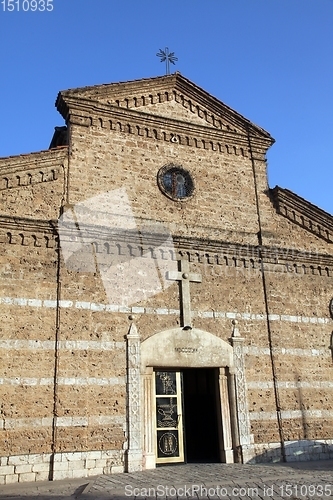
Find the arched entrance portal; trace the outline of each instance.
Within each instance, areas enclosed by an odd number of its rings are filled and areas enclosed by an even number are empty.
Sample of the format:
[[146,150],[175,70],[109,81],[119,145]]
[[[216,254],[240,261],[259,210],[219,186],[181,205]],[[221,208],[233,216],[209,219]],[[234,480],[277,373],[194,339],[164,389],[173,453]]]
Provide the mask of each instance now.
[[143,468],[154,468],[156,464],[192,461],[217,461],[232,463],[234,458],[232,437],[237,426],[235,419],[236,412],[233,406],[235,399],[233,393],[234,389],[232,373],[233,365],[233,348],[226,342],[208,332],[194,328],[175,328],[158,333],[142,342],[140,348],[141,359],[142,395],[143,406],[142,410]]

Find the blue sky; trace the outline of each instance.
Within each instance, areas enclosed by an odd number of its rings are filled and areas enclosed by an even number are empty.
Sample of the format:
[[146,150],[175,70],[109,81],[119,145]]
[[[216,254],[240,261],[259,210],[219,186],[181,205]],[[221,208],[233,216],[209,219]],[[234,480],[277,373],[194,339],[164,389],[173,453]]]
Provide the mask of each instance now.
[[[177,70],[216,97],[271,133],[276,141],[268,154],[270,186],[280,185],[291,190],[327,211],[333,214],[332,177],[333,96],[333,0],[179,0],[175,2],[156,0],[53,0],[53,10],[49,12],[22,12],[22,0],[15,0],[15,11],[4,10],[9,0],[0,2],[0,93],[1,99],[0,156],[14,155],[48,148],[55,126],[64,124],[53,105],[59,90],[82,86],[152,77],[164,74],[165,68],[155,55],[158,50],[167,46],[176,53],[179,60],[172,70]],[[25,0],[25,8],[31,4],[31,0]]]

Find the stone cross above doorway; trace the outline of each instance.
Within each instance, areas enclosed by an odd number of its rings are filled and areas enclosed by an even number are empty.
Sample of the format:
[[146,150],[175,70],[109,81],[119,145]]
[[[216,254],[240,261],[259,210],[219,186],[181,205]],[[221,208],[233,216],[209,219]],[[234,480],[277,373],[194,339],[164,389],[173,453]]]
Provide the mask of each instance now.
[[191,316],[190,291],[190,282],[202,282],[202,275],[195,273],[191,273],[189,269],[189,264],[188,260],[179,260],[179,265],[180,271],[169,271],[167,274],[167,279],[171,280],[175,280],[180,282],[181,303],[182,321],[182,327],[192,327]]

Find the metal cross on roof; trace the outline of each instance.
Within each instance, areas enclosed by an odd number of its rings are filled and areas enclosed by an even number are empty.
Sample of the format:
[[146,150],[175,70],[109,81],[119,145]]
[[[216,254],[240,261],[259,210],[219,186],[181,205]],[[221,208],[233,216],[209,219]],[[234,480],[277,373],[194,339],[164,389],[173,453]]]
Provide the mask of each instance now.
[[164,50],[160,49],[158,53],[156,54],[161,60],[161,62],[166,62],[166,74],[169,75],[170,73],[170,62],[175,65],[175,61],[178,61],[178,59],[174,54],[174,52],[169,52],[169,50],[167,46]]

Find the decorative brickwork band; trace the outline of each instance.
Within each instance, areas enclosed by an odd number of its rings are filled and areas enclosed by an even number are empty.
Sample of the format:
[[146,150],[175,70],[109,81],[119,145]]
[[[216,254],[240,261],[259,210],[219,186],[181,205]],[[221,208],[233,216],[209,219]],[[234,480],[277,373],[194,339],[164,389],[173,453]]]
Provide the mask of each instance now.
[[141,418],[140,397],[141,393],[140,372],[140,337],[137,331],[135,324],[133,323],[126,338],[127,340],[127,418],[128,440],[128,446],[126,454],[126,468],[127,472],[133,472],[142,470]]
[[230,340],[233,347],[234,355],[235,385],[236,392],[237,410],[239,437],[239,442],[242,450],[243,462],[247,462],[253,456],[249,453],[251,445],[251,432],[249,414],[247,399],[247,391],[245,373],[245,368],[243,347],[244,339],[240,337],[239,331],[237,327],[237,321],[234,319],[233,324],[234,326],[232,336]]

